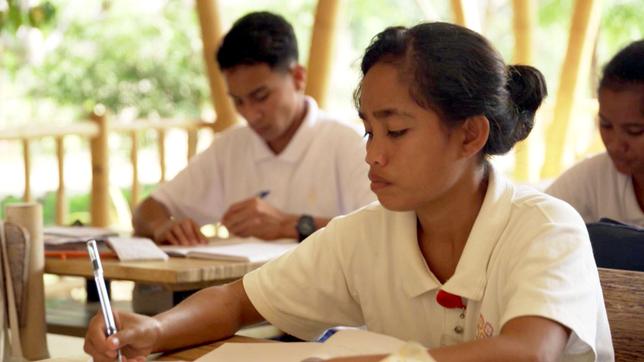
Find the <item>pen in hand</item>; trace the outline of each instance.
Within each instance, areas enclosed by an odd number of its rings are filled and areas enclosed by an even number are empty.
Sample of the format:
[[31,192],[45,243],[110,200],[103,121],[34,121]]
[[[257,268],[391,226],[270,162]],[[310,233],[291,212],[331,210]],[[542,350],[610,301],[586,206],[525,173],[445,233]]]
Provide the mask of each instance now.
[[[88,240],[87,245],[88,253],[96,284],[99,296],[99,299],[106,329],[106,336],[111,336],[117,332],[116,324],[110,303],[103,275],[103,270],[97,246],[95,240]],[[120,349],[117,352],[117,361],[122,362],[122,357]]]
[[270,190],[265,190],[258,192],[257,197],[261,199],[263,199],[269,195],[270,194]]

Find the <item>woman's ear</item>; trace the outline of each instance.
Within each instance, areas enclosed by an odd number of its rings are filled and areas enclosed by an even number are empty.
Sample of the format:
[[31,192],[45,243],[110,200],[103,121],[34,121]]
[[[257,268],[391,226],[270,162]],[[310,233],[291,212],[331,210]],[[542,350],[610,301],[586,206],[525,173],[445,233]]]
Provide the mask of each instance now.
[[295,64],[295,65],[291,67],[290,71],[292,75],[294,83],[295,89],[298,91],[304,91],[306,84],[306,79],[307,77],[306,70],[303,66],[299,64]]
[[470,157],[480,152],[485,145],[488,139],[490,128],[489,120],[483,115],[468,117],[461,126],[462,138],[461,151],[463,157]]

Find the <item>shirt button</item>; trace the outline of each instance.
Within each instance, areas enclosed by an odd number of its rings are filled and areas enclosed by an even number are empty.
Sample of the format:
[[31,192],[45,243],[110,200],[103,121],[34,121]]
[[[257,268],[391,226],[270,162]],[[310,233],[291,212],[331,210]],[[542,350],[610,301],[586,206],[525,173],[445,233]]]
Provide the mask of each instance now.
[[454,332],[457,334],[462,334],[464,330],[463,327],[459,326],[457,326],[454,328]]

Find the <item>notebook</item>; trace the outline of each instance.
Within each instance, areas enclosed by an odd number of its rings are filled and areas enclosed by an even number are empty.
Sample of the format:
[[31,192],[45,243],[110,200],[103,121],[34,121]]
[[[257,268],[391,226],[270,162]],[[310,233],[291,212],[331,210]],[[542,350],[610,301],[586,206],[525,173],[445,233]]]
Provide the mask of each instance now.
[[169,255],[203,259],[211,259],[227,261],[252,262],[265,262],[278,257],[289,251],[299,244],[292,241],[288,242],[281,242],[277,241],[273,242],[259,241],[255,239],[247,242],[243,239],[238,239],[238,241],[228,241],[223,244],[216,244],[201,246],[192,246],[188,247],[182,246],[162,246],[161,249]]
[[372,354],[389,354],[400,348],[406,343],[396,338],[363,330],[343,330],[336,333],[323,343],[311,342],[271,343],[226,343],[198,359],[194,362],[254,362],[258,361],[267,362],[290,362],[313,361],[322,361],[330,358]]

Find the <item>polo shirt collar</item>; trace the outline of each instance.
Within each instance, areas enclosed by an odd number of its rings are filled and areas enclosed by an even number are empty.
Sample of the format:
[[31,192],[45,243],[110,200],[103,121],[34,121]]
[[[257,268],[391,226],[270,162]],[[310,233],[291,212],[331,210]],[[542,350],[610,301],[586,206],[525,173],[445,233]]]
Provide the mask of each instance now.
[[416,216],[414,212],[402,213],[401,220],[400,240],[404,245],[401,255],[404,271],[403,288],[409,297],[415,297],[434,289],[440,288],[445,291],[472,300],[481,301],[487,282],[487,267],[493,250],[507,224],[510,214],[513,190],[509,183],[489,164],[489,179],[487,191],[480,211],[475,221],[453,276],[442,285],[429,270],[418,245],[416,230]]
[[295,163],[302,157],[306,149],[311,142],[315,134],[313,129],[318,120],[319,109],[314,99],[305,95],[305,101],[307,105],[307,111],[302,123],[287,146],[279,155],[275,155],[262,138],[249,128],[253,136],[253,157],[255,162],[260,162],[269,159],[277,159]]
[[510,216],[514,189],[503,176],[490,165],[488,165],[489,173],[489,181],[487,191],[481,208],[473,226],[454,274],[441,288],[447,292],[472,300],[481,301],[487,284],[487,269],[492,253],[508,223]]

